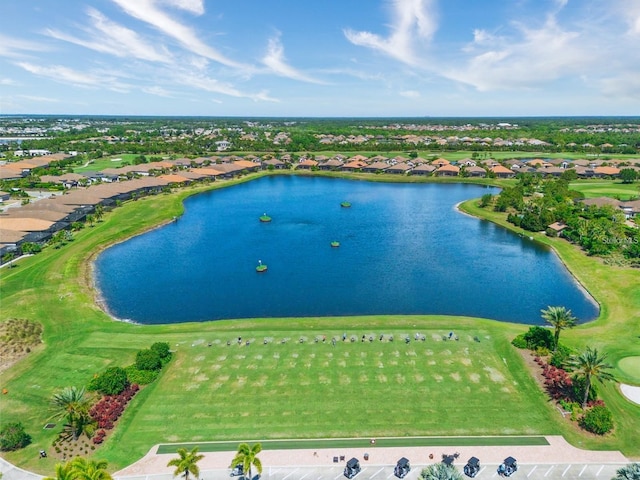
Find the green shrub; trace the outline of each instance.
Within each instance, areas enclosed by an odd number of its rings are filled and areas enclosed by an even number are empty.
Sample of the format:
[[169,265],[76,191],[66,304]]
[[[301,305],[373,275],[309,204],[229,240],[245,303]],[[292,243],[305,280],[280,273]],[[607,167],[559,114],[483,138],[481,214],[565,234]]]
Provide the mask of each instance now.
[[91,380],[88,387],[88,390],[93,391],[97,391],[104,395],[116,395],[122,392],[129,384],[126,371],[120,367],[110,367],[104,372]]
[[524,337],[525,334],[521,334],[517,336],[511,342],[514,347],[521,349],[525,349],[528,347],[527,342]]
[[537,346],[535,349],[535,354],[538,356],[543,356],[545,357],[549,355],[550,354],[550,350],[546,347],[542,346]]
[[550,364],[558,368],[563,368],[567,363],[567,362],[573,353],[572,349],[561,344],[559,344],[555,352],[554,352],[549,360]]
[[524,334],[524,338],[527,343],[527,347],[532,350],[534,350],[538,347],[544,347],[548,349],[552,349],[554,343],[553,334],[550,329],[537,326],[533,326]]
[[136,367],[140,370],[159,370],[162,365],[160,357],[156,351],[149,349],[138,351],[136,355]]
[[613,426],[612,413],[605,405],[596,405],[587,411],[580,421],[580,425],[587,431],[601,435],[605,434],[612,430]]
[[152,383],[157,377],[160,371],[156,370],[139,370],[135,364],[126,367],[127,378],[131,384],[146,385]]
[[17,450],[31,444],[31,436],[24,431],[23,425],[19,422],[13,422],[5,425],[0,431],[0,451],[10,451]]
[[156,342],[149,348],[153,351],[156,352],[161,359],[165,359],[171,355],[170,350],[169,344],[166,342]]
[[[584,397],[586,386],[586,378],[582,376],[574,375],[572,378],[572,397],[578,401],[582,401]],[[592,381],[587,401],[589,402],[594,401],[597,399],[598,390],[596,385]]]

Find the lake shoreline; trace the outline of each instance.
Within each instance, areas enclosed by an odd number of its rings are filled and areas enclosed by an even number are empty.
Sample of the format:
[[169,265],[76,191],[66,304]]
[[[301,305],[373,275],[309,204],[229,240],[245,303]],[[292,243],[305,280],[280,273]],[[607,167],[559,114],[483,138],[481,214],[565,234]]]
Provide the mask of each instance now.
[[[217,195],[191,197],[183,220],[166,228],[147,229],[145,237],[138,235],[133,241],[103,254],[95,275],[111,314],[142,324],[164,324],[239,318],[315,316],[437,314],[475,316],[532,325],[540,324],[539,309],[563,301],[582,318],[595,319],[598,315],[597,305],[580,288],[547,246],[524,241],[499,226],[479,225],[478,219],[461,221],[454,208],[457,201],[481,195],[483,186],[463,184],[446,185],[355,183],[350,179],[317,179],[289,176],[258,179],[235,189],[221,189]],[[264,256],[277,269],[258,280],[247,265]],[[347,238],[339,255],[321,247],[323,236]],[[275,214],[273,225],[259,226],[252,214],[266,207]],[[503,285],[513,291],[528,285],[520,294],[504,297],[486,285]],[[337,208],[338,200],[348,197],[355,201],[355,210],[347,213]],[[365,296],[378,289],[378,279],[384,279],[384,287],[374,298],[364,301]],[[177,309],[172,298],[180,298],[184,307]],[[466,278],[463,291],[457,284],[459,278]],[[243,303],[241,295],[249,295],[254,301]],[[285,282],[292,282],[292,290],[282,288]],[[351,285],[358,285],[358,294],[352,293]],[[171,291],[171,296],[153,294]],[[302,289],[310,281],[314,288]],[[233,286],[243,284],[242,292]],[[294,267],[304,261],[305,268]],[[311,282],[309,271],[315,272]]]

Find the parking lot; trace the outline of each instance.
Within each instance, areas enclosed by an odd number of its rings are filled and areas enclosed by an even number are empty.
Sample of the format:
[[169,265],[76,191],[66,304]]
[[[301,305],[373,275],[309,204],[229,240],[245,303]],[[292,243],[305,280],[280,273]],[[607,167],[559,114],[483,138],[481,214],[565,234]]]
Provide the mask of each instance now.
[[[519,469],[510,478],[514,480],[610,480],[615,474],[616,470],[626,464],[597,464],[577,463],[575,464],[525,464],[519,465]],[[343,474],[344,462],[331,466],[265,467],[260,480],[338,480],[345,479]],[[362,471],[353,480],[389,480],[394,479],[394,465],[371,465],[362,462]],[[230,469],[201,471],[200,480],[228,480],[232,478],[240,480],[240,477],[229,477]],[[481,470],[475,478],[482,480],[496,479],[500,478],[497,472],[498,464],[481,465]],[[172,475],[168,474],[128,477],[115,476],[116,480],[173,480]],[[417,480],[426,464],[413,465],[405,480]],[[455,467],[462,473],[463,464],[458,462]]]

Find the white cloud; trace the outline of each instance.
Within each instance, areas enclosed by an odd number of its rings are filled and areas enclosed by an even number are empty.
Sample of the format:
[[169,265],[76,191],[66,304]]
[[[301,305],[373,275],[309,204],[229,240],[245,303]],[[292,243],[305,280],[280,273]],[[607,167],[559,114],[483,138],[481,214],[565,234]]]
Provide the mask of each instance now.
[[90,88],[106,88],[115,91],[124,93],[129,91],[129,86],[120,82],[114,75],[81,72],[59,65],[48,66],[38,65],[26,62],[17,62],[16,65],[35,75],[51,79],[61,83],[71,84],[75,86]]
[[415,50],[417,42],[421,42],[424,46],[430,42],[437,28],[437,24],[434,11],[434,0],[391,0],[391,4],[393,20],[390,27],[391,31],[389,36],[385,38],[377,34],[365,31],[355,31],[348,29],[343,32],[349,41],[356,45],[370,48],[381,52],[404,63],[415,65],[418,61]]
[[198,74],[190,71],[175,71],[173,80],[178,83],[205,91],[240,98],[248,98],[257,101],[262,101],[277,102],[278,100],[269,96],[268,92],[264,91],[253,93],[243,92],[232,85],[207,76]]
[[399,92],[400,95],[407,98],[413,99],[420,98],[421,94],[417,91],[413,90],[405,90],[407,91],[403,91]]
[[163,97],[169,98],[173,96],[172,93],[165,89],[159,86],[151,86],[149,87],[143,87],[142,90],[145,93],[158,96]]
[[84,29],[91,38],[87,40],[80,39],[66,33],[51,29],[45,30],[45,34],[51,37],[85,47],[96,51],[110,54],[120,57],[132,57],[144,60],[168,63],[171,59],[171,55],[165,47],[157,48],[146,42],[134,31],[111,21],[96,9],[89,8],[87,12],[92,27]]
[[284,49],[280,40],[280,34],[277,35],[269,40],[267,52],[262,61],[271,71],[280,76],[311,83],[322,84],[325,83],[302,72],[287,64],[284,54]]
[[640,36],[640,2],[636,1],[635,3],[627,1],[622,5],[624,5],[622,13],[623,18],[628,22],[629,28],[628,33],[633,36]]
[[604,78],[601,82],[602,89],[604,94],[610,97],[619,98],[625,98],[634,99],[640,101],[640,74],[637,72],[625,72],[615,77]]
[[599,48],[582,32],[565,30],[558,25],[552,15],[542,26],[536,30],[519,24],[515,24],[519,37],[496,37],[482,30],[474,31],[474,42],[462,50],[471,55],[467,60],[451,66],[443,66],[440,71],[443,76],[473,86],[482,91],[499,89],[532,88],[562,77],[578,75],[590,66],[596,64],[599,58]]
[[24,95],[17,95],[17,97],[25,99],[30,101],[42,103],[59,103],[60,101],[61,100],[53,98],[40,96]]
[[[250,66],[232,60],[214,48],[203,42],[192,29],[176,20],[170,15],[158,7],[157,0],[112,0],[127,14],[154,27],[166,35],[176,40],[186,49],[196,54],[227,66],[245,70],[252,70]],[[196,1],[164,0],[174,6],[179,6],[195,11],[198,4]]]
[[17,82],[12,79],[8,78],[0,78],[0,85],[7,86],[17,86],[18,84]]
[[165,4],[175,8],[180,9],[187,11],[196,15],[201,15],[205,13],[204,4],[204,0],[160,0]]
[[25,51],[38,52],[47,51],[48,47],[44,45],[33,42],[12,38],[4,35],[0,33],[0,57],[7,57],[14,58],[21,57]]

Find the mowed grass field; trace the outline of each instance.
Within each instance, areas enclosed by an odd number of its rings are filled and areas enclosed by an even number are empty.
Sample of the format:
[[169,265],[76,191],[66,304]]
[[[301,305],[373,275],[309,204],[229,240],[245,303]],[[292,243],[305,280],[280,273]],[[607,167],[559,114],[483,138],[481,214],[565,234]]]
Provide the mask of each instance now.
[[628,200],[634,198],[638,198],[640,195],[640,183],[636,182],[631,184],[624,184],[619,181],[599,181],[591,181],[573,182],[570,184],[570,188],[583,193],[586,198],[601,197],[605,196],[608,197],[618,198],[622,200]]
[[[115,462],[130,460],[132,452],[142,456],[153,443],[165,443],[243,439],[412,436],[427,435],[502,435],[555,433],[559,431],[552,418],[554,413],[522,365],[522,360],[504,337],[491,328],[467,325],[454,329],[459,341],[442,339],[448,332],[446,325],[458,324],[447,317],[410,317],[406,319],[375,317],[288,322],[292,329],[283,328],[287,320],[265,319],[249,329],[242,321],[231,331],[171,335],[176,357],[159,381],[142,394],[142,401],[103,450]],[[109,341],[105,334],[93,334],[81,346],[91,350]],[[335,327],[352,323],[344,332]],[[126,453],[121,450],[123,440],[127,446]],[[426,340],[415,340],[416,332]],[[347,341],[340,339],[346,331]]]

